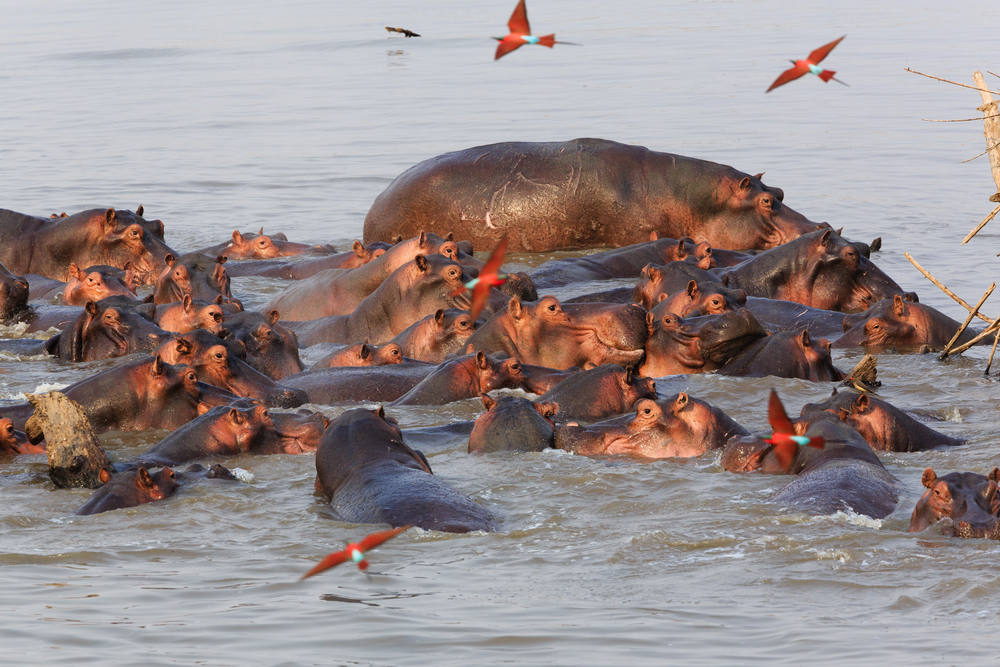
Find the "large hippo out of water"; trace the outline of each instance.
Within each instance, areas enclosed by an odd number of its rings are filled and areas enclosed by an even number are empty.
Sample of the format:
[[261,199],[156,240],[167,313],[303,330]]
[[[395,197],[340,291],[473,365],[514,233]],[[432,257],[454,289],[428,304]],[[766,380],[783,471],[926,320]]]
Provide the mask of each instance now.
[[577,247],[625,246],[648,240],[652,231],[675,240],[686,237],[724,249],[768,249],[816,229],[818,225],[783,204],[783,191],[761,183],[762,174],[752,176],[725,165],[606,140],[585,138],[564,142],[515,142],[478,146],[428,159],[403,172],[376,198],[364,221],[364,242],[387,241],[396,236],[410,237],[424,230],[441,234],[452,231],[478,248],[492,248],[505,233],[509,239],[509,252],[537,252]]

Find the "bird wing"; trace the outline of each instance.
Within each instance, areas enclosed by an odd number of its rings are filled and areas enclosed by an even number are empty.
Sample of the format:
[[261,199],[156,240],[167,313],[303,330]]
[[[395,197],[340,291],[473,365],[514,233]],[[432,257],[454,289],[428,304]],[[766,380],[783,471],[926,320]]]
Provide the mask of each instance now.
[[506,251],[508,244],[508,238],[506,233],[502,238],[485,264],[480,272],[480,276],[495,276],[499,271],[500,267],[504,260]]
[[469,311],[471,320],[475,321],[485,306],[492,289],[492,285],[488,282],[481,280],[474,287],[471,307]]
[[302,579],[308,578],[342,563],[350,560],[350,556],[345,549],[329,555],[303,576]]
[[412,527],[412,525],[406,525],[389,530],[376,533],[370,535],[361,540],[358,544],[362,551],[367,551],[379,545],[402,532]]
[[774,389],[772,389],[770,394],[768,408],[768,420],[774,433],[787,434],[794,434],[794,430],[781,401]]
[[524,42],[520,40],[511,40],[503,39],[498,45],[495,56],[495,60],[496,60],[518,48],[524,44]]
[[766,91],[767,93],[776,88],[800,77],[809,71],[806,67],[805,67],[796,66],[783,72],[772,84]]
[[508,27],[511,33],[519,34],[530,35],[530,28],[526,11],[525,0],[520,0],[512,15],[508,23]]
[[782,441],[773,443],[773,450],[777,461],[783,472],[787,473],[790,469],[798,449],[798,445],[792,441],[788,440],[780,440]]
[[819,64],[833,49],[838,44],[846,37],[846,35],[817,49],[810,53],[808,60],[814,64]]

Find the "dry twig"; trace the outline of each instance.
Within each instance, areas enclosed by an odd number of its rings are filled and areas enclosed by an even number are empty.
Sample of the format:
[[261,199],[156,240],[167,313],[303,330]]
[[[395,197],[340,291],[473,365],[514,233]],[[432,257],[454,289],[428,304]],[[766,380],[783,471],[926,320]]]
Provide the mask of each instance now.
[[[930,274],[928,271],[918,264],[908,252],[904,252],[904,256],[929,280],[936,286],[968,310],[972,312],[972,307]],[[992,325],[995,322],[978,312],[975,316]]]
[[968,327],[972,320],[984,303],[992,293],[996,286],[994,281],[983,295],[972,311],[969,314],[963,323],[945,347],[938,359],[944,360],[949,356],[951,348]]

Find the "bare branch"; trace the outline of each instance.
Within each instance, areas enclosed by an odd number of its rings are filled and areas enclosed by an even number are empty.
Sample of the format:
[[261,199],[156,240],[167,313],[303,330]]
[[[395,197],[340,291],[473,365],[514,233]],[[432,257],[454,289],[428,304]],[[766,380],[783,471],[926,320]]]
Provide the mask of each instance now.
[[966,119],[921,119],[922,121],[931,122],[960,122],[979,121],[983,120],[987,118],[1000,117],[1000,114],[994,114],[981,117],[970,118]]
[[966,163],[979,158],[987,154],[992,150],[1000,146],[1000,142],[998,142],[989,147],[984,151],[976,156],[962,161],[962,163]]
[[994,91],[984,88],[975,87],[934,76],[915,71],[909,68],[905,68],[906,71],[929,78],[955,85],[979,91],[989,92],[993,94],[1000,95],[1000,92]]

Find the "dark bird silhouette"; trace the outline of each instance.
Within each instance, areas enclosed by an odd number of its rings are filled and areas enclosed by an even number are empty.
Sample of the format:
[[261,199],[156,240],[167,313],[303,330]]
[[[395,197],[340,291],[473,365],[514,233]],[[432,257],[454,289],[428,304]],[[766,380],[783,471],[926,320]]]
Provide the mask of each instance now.
[[385,29],[390,32],[402,33],[406,37],[419,37],[422,36],[412,31],[406,29],[386,26]]
[[302,579],[308,578],[326,570],[348,561],[354,562],[361,571],[366,571],[369,565],[368,561],[364,557],[364,553],[378,546],[389,539],[412,527],[411,524],[367,536],[358,543],[350,543],[342,550],[329,555],[302,577]]
[[771,85],[766,92],[799,78],[807,73],[811,73],[816,75],[825,82],[833,80],[846,86],[844,82],[834,78],[835,71],[822,69],[818,65],[846,36],[846,35],[809,53],[808,58],[795,61],[791,61],[795,66],[783,72]]
[[825,443],[822,437],[811,437],[795,435],[793,426],[776,392],[772,389],[770,394],[768,408],[768,419],[773,431],[772,436],[764,441],[773,445],[776,458],[783,470],[787,472],[791,466],[800,445],[808,445],[819,449],[823,448]]
[[452,292],[450,296],[455,297],[460,295],[470,288],[473,292],[470,316],[474,322],[485,305],[491,291],[492,287],[500,285],[507,281],[508,276],[498,271],[504,260],[509,238],[505,234],[502,238],[481,270],[478,277],[466,283],[463,287]]

